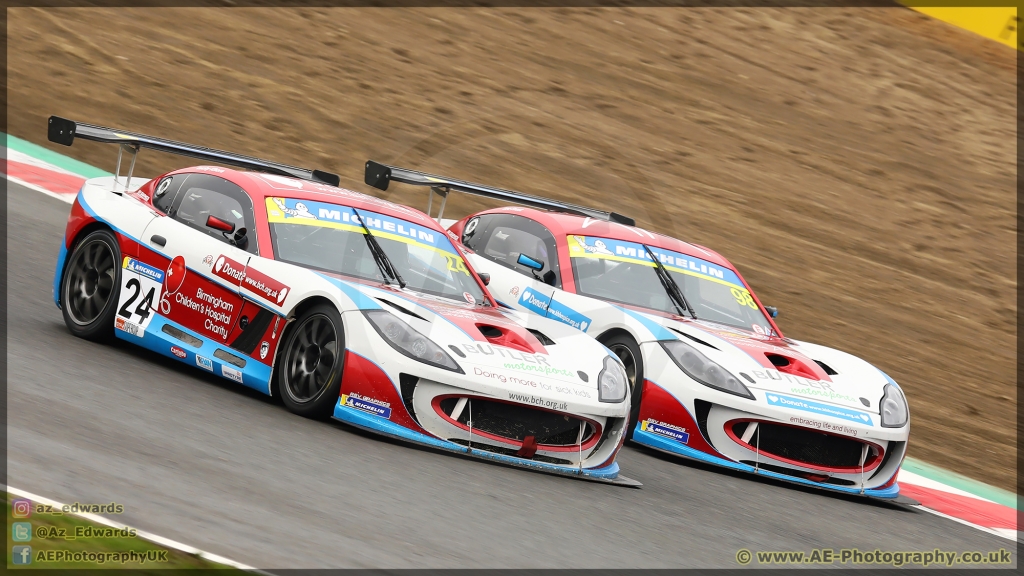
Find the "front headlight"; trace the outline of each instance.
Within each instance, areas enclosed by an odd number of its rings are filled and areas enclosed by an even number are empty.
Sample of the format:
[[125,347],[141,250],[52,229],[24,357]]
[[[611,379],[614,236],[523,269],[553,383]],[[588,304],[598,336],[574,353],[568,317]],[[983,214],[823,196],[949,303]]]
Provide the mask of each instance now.
[[623,368],[612,356],[606,356],[603,364],[603,368],[598,377],[598,383],[599,401],[603,402],[618,403],[625,399],[628,387],[627,382],[627,377]]
[[881,421],[881,427],[902,427],[907,423],[909,415],[908,407],[905,398],[900,390],[895,386],[887,384],[884,389],[883,397],[880,403]]
[[372,310],[362,312],[380,335],[395,349],[405,355],[418,361],[438,367],[460,373],[464,373],[457,363],[439,346],[414,329],[395,315],[385,310]]
[[709,387],[750,399],[754,399],[753,394],[735,376],[691,346],[679,340],[659,342],[678,367],[691,378]]

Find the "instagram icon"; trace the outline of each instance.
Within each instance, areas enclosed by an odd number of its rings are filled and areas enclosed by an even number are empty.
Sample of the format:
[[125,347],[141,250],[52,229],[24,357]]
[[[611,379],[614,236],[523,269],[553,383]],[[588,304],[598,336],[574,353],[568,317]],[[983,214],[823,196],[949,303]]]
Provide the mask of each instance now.
[[30,500],[22,499],[15,499],[12,503],[12,516],[16,518],[27,518],[31,516],[32,504]]

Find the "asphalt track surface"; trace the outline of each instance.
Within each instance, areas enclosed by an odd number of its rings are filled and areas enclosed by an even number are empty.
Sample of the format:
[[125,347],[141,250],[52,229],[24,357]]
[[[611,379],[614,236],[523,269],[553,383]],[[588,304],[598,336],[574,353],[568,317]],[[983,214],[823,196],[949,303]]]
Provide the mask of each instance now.
[[624,474],[643,482],[643,489],[616,487],[522,470],[418,448],[374,436],[340,424],[307,421],[254,391],[126,344],[98,345],[70,336],[50,295],[53,270],[70,205],[8,182],[8,484],[66,503],[121,503],[126,511],[119,518],[128,524],[260,568],[377,567],[618,568],[736,567],[736,551],[836,549],[950,551],[1015,549],[1014,543],[932,514],[899,505],[868,502],[682,462],[645,449],[626,446],[618,458]]

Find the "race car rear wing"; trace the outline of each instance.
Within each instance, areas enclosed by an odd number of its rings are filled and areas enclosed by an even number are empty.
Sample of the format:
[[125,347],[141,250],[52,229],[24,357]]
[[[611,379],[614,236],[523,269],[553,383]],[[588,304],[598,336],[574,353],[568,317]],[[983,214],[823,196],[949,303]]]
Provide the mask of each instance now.
[[430,215],[433,193],[439,194],[443,199],[437,219],[441,219],[448,192],[452,190],[536,208],[585,216],[632,226],[636,224],[633,218],[614,212],[603,211],[504,189],[486,186],[429,174],[417,171],[383,164],[368,159],[365,168],[364,180],[366,184],[382,190],[387,190],[391,181],[414,185],[431,187],[432,192],[428,204],[427,214]]
[[140,148],[147,148],[240,168],[328,184],[337,187],[341,181],[338,175],[315,169],[305,169],[233,153],[110,128],[77,122],[56,116],[50,116],[48,123],[48,139],[53,142],[67,146],[71,146],[76,138],[106,143],[120,144],[115,175],[115,184],[120,176],[122,153],[127,152],[132,155],[127,177],[126,190],[130,184],[136,158]]

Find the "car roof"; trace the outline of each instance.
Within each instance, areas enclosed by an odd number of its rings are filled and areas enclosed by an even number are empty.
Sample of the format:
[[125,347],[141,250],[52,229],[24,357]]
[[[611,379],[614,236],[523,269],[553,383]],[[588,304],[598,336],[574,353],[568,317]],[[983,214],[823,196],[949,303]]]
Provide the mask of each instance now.
[[508,206],[485,211],[480,213],[501,214],[499,213],[516,214],[530,218],[544,225],[557,237],[564,237],[569,235],[594,236],[629,242],[641,242],[653,247],[665,249],[704,260],[717,265],[735,269],[729,261],[713,250],[655,232],[648,231],[642,228],[571,214],[547,211],[517,206]]
[[340,204],[403,219],[445,234],[447,232],[436,221],[417,209],[358,192],[317,182],[272,174],[237,170],[218,166],[196,166],[175,171],[169,174],[190,173],[204,173],[214,175],[231,181],[249,193],[257,204],[262,204],[267,197],[280,197]]

